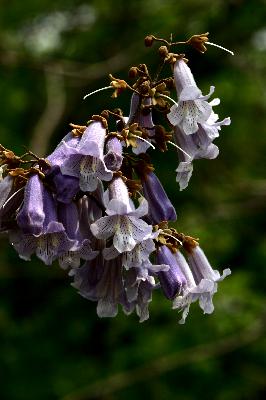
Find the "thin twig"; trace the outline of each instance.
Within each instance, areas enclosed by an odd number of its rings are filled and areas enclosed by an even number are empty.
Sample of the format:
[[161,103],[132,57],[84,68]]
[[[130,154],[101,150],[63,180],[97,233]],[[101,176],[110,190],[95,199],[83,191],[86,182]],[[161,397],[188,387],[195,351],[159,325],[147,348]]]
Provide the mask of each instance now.
[[64,80],[62,76],[58,75],[54,75],[47,71],[45,71],[46,92],[47,96],[46,106],[40,118],[35,127],[32,137],[31,142],[29,147],[31,148],[33,153],[36,153],[40,156],[44,156],[47,152],[50,141],[52,136],[64,113],[65,109],[66,101],[66,97],[64,85]]

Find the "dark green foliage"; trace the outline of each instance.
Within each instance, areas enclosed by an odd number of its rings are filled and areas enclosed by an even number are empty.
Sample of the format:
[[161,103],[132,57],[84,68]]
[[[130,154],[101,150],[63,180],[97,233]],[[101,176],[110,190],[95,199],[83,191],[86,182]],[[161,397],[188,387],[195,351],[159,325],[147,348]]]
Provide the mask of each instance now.
[[[107,85],[109,72],[124,79],[130,66],[145,62],[154,67],[157,61],[155,49],[144,48],[143,39],[147,33],[168,37],[171,32],[181,41],[194,34],[210,31],[210,40],[236,51],[233,57],[210,46],[205,56],[184,48],[199,86],[206,93],[210,85],[216,85],[216,95],[223,102],[217,108],[220,117],[232,116],[232,126],[224,128],[218,141],[220,156],[214,161],[202,160],[194,163],[195,170],[189,186],[184,192],[179,192],[174,173],[177,163],[174,150],[158,155],[153,164],[179,214],[176,229],[200,238],[200,243],[216,269],[230,267],[233,275],[220,284],[219,292],[214,298],[216,309],[213,315],[205,316],[193,305],[185,326],[177,325],[179,315],[171,309],[171,304],[156,293],[151,306],[151,319],[140,326],[135,316],[126,317],[122,313],[114,320],[101,320],[96,316],[95,305],[80,297],[69,285],[71,280],[55,264],[48,269],[34,259],[30,264],[20,260],[5,239],[1,237],[0,293],[0,359],[1,379],[0,398],[4,400],[75,400],[96,399],[113,400],[143,398],[156,400],[167,399],[190,400],[201,398],[208,400],[255,400],[265,397],[266,345],[264,337],[266,276],[266,201],[265,155],[266,147],[266,121],[265,72],[266,58],[265,1],[231,0],[226,2],[195,0],[108,1],[104,0],[90,1],[14,0],[9,2],[2,0],[0,19],[0,93],[1,97],[0,124],[0,143],[22,154],[24,145],[29,146],[35,132],[54,134],[38,151],[47,153],[69,129],[69,122],[85,123],[92,114],[107,108],[122,107],[128,112],[128,92],[112,103],[109,92],[102,93],[83,102],[82,97],[91,90]],[[44,24],[43,39],[49,39],[49,29],[61,24],[58,46],[51,40],[43,50],[36,40],[40,24]],[[48,126],[40,125],[40,120],[46,111]],[[52,19],[57,12],[62,12],[60,19]],[[105,62],[117,54],[116,60]],[[47,14],[51,19],[51,27],[47,21]],[[47,103],[47,90],[51,108]],[[80,18],[86,14],[85,23]],[[120,372],[119,377],[109,378]]]

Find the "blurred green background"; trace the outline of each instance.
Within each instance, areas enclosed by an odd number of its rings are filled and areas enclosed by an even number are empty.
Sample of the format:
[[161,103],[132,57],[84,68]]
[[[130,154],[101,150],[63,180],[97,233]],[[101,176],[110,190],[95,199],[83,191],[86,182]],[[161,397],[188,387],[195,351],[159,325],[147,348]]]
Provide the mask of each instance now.
[[56,265],[46,268],[36,259],[30,263],[22,262],[9,245],[6,237],[1,237],[0,290],[0,398],[4,400],[40,400],[133,399],[137,398],[190,400],[199,399],[238,400],[266,398],[266,351],[265,328],[266,252],[265,216],[266,180],[265,175],[266,153],[266,0],[211,0],[150,0],[146,1],[68,0],[0,0],[0,143],[22,154],[24,144],[41,155],[47,154],[67,131],[71,122],[84,124],[92,114],[107,108],[122,107],[128,113],[130,93],[125,93],[113,103],[107,91],[85,101],[81,100],[86,93],[108,84],[108,72],[125,79],[130,65],[146,62],[153,68],[157,61],[156,50],[144,48],[143,37],[149,33],[168,38],[171,31],[177,40],[187,39],[191,35],[210,31],[210,40],[235,51],[234,57],[211,46],[205,55],[184,48],[199,86],[205,94],[211,85],[216,85],[216,96],[221,98],[221,105],[217,109],[221,119],[231,115],[232,125],[223,129],[221,136],[215,143],[220,146],[220,155],[215,161],[201,160],[194,163],[194,173],[188,189],[180,193],[175,181],[176,155],[174,150],[155,156],[154,161],[157,172],[178,212],[177,229],[198,238],[213,265],[221,270],[227,267],[232,268],[232,275],[219,285],[219,293],[214,297],[215,313],[204,317],[197,306],[193,306],[185,326],[176,323],[180,317],[159,292],[154,294],[149,321],[139,325],[136,315],[126,317],[121,312],[117,318],[100,320],[96,315],[95,305],[80,297],[70,285],[70,278]]

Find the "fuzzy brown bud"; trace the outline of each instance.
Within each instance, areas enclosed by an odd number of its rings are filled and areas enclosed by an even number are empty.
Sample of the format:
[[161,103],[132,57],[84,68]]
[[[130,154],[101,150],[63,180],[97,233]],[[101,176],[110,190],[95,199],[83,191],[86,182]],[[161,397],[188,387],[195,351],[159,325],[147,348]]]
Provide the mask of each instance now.
[[134,78],[138,76],[138,69],[135,67],[131,67],[129,70],[128,76],[131,78]]
[[145,46],[147,47],[151,47],[153,43],[154,39],[155,38],[151,35],[147,35],[144,40]]
[[146,81],[142,83],[139,88],[140,93],[144,95],[148,93],[150,89],[150,86],[148,81]]
[[168,50],[166,46],[160,46],[158,50],[159,54],[162,58],[166,57],[168,54]]

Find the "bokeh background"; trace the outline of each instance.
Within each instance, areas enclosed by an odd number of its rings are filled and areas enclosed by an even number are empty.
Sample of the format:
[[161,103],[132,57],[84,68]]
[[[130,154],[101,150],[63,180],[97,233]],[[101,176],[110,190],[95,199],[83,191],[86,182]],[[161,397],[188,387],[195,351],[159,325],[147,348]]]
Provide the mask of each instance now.
[[170,0],[92,0],[0,0],[0,142],[22,155],[26,145],[41,155],[47,154],[68,131],[70,122],[84,124],[92,114],[107,108],[120,106],[128,113],[130,95],[126,93],[113,103],[107,91],[85,101],[81,100],[86,93],[108,84],[108,72],[125,79],[130,66],[145,61],[154,69],[157,61],[156,49],[144,48],[143,38],[149,33],[168,38],[171,31],[176,39],[184,40],[196,33],[210,32],[210,40],[234,50],[235,57],[212,47],[203,55],[183,47],[200,88],[206,93],[211,85],[216,85],[216,95],[221,98],[219,117],[232,116],[232,126],[223,128],[221,136],[216,142],[220,148],[220,155],[215,161],[198,160],[188,189],[180,193],[175,181],[176,155],[174,150],[153,157],[155,168],[178,212],[177,229],[200,239],[201,244],[215,268],[231,267],[232,275],[222,282],[214,299],[216,309],[214,314],[205,317],[197,307],[193,305],[185,326],[176,323],[180,317],[160,293],[155,293],[150,308],[150,320],[140,325],[135,315],[126,318],[121,312],[117,318],[100,320],[96,315],[95,305],[80,297],[70,285],[70,279],[56,264],[47,268],[36,259],[27,263],[19,259],[5,237],[0,237],[0,398],[4,400],[42,400],[131,399],[135,398],[193,400],[199,398],[225,400],[266,399],[266,342],[265,338],[266,242],[265,226],[266,182],[265,173],[266,127],[266,0],[188,0],[184,1]]

